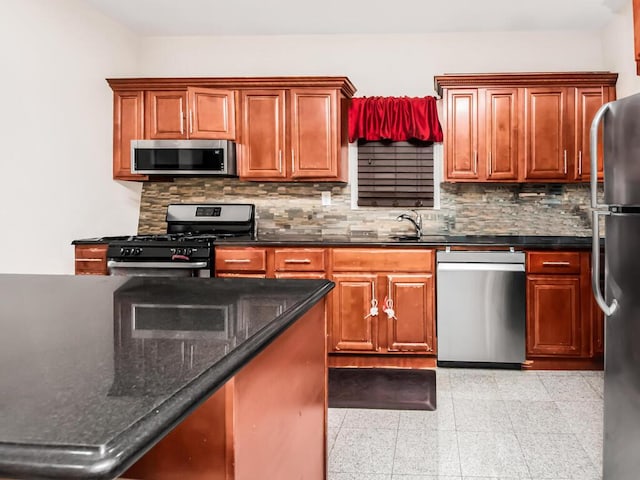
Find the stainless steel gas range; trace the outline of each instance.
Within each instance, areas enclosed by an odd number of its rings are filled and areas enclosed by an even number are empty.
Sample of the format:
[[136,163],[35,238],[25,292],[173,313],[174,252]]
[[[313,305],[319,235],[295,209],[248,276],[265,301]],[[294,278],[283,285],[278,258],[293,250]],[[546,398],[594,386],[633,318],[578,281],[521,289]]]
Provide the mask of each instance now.
[[167,209],[167,233],[159,235],[143,235],[115,238],[108,241],[107,264],[110,275],[184,276],[191,277],[214,277],[214,241],[219,238],[255,239],[256,230],[255,209],[254,204],[170,204]]

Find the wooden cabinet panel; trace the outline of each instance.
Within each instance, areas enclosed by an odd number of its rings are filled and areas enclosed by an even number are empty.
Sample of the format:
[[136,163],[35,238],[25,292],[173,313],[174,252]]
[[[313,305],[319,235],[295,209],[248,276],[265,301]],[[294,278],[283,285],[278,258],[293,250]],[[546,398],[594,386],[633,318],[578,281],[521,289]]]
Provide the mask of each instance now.
[[[575,163],[574,174],[574,178],[579,181],[590,181],[590,131],[592,122],[596,113],[601,106],[609,101],[609,89],[604,87],[575,88],[575,104],[574,157]],[[602,127],[600,133],[597,176],[599,180],[603,180],[603,154]]]
[[288,248],[286,249],[275,249],[274,254],[274,269],[276,272],[297,271],[316,271],[325,272],[325,261],[324,259],[325,253],[324,249],[294,248]]
[[114,92],[114,112],[113,135],[113,178],[119,180],[133,180],[142,181],[147,179],[147,176],[134,174],[131,173],[131,140],[143,138],[144,118],[144,95],[142,91]]
[[565,251],[563,252],[553,251],[547,252],[527,252],[527,272],[531,273],[552,274],[579,274],[581,269],[581,253],[576,251]]
[[290,175],[292,179],[311,178],[337,177],[340,151],[338,137],[338,96],[335,90],[293,89],[290,91],[291,107],[290,125],[291,129],[290,139],[291,143],[291,171]]
[[479,150],[482,158],[481,165],[486,164],[487,168],[486,176],[487,180],[518,181],[519,150],[518,139],[519,127],[518,123],[519,107],[518,88],[500,88],[498,89],[487,89],[483,92],[485,100],[485,112],[484,131],[481,137],[485,143]]
[[244,247],[246,248],[215,248],[215,264],[216,276],[221,276],[217,272],[266,272],[267,268],[266,263],[266,250],[263,248]]
[[205,88],[188,87],[187,92],[189,111],[189,138],[229,140],[234,140],[236,135],[235,128],[235,93],[231,90],[220,90]]
[[145,138],[150,139],[184,139],[188,138],[187,132],[185,126],[187,106],[187,94],[185,90],[175,91],[154,91],[153,90],[145,92]]
[[283,157],[286,146],[285,90],[246,90],[241,93],[242,115],[242,129],[238,163],[240,177],[246,178],[283,179],[287,176]]
[[332,294],[332,313],[331,326],[330,349],[334,351],[365,351],[374,352],[378,350],[378,324],[381,311],[376,315],[370,315],[372,302],[376,297],[376,286],[377,274],[349,274],[335,273],[332,279],[336,285]]
[[556,275],[552,276],[536,275],[530,275],[527,279],[527,354],[532,355],[564,355],[579,356],[582,352],[580,277],[575,275]]
[[169,91],[156,91],[150,90],[146,92],[145,125],[145,138],[152,139],[235,139],[235,107],[234,92],[230,90],[222,90],[207,88],[189,87],[183,90]]
[[108,244],[84,244],[75,246],[75,275],[108,275],[107,260],[107,254]]
[[435,352],[435,333],[433,328],[435,324],[434,295],[434,287],[433,274],[409,275],[387,275],[387,289],[389,297],[392,301],[395,317],[391,319],[385,311],[381,312],[382,318],[386,318],[387,326],[387,351]]
[[427,272],[433,270],[434,262],[434,251],[430,249],[399,249],[389,250],[385,249],[349,248],[339,249],[337,248],[332,251],[332,266],[334,271],[347,271],[356,272],[365,271],[373,272]]
[[537,87],[524,89],[525,101],[525,180],[534,179],[543,179],[564,180],[568,179],[568,157],[566,137],[567,121],[567,89],[563,87]]
[[478,114],[477,110],[478,102],[478,89],[457,89],[448,93],[447,100],[447,117],[445,134],[446,180],[460,180],[464,179],[478,180]]

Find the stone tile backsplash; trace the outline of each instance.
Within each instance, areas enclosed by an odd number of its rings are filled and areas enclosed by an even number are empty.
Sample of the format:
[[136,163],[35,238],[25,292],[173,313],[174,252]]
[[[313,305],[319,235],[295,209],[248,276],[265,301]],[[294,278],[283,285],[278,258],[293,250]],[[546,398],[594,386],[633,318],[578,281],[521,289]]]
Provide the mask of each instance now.
[[[325,183],[298,183],[246,182],[235,179],[202,177],[198,178],[180,178],[172,182],[146,182],[143,187],[138,230],[140,234],[166,233],[166,208],[169,203],[252,203],[256,205],[259,235],[290,233],[295,234],[370,236],[386,237],[391,234],[413,233],[409,222],[397,222],[395,217],[408,210],[404,208],[365,208],[351,209],[351,193],[349,185]],[[423,218],[423,229],[426,234],[509,234],[532,235],[569,235],[590,236],[589,195],[588,185],[535,185],[450,184],[442,183],[441,188],[441,209],[418,209]],[[331,191],[331,206],[321,206],[322,191]]]

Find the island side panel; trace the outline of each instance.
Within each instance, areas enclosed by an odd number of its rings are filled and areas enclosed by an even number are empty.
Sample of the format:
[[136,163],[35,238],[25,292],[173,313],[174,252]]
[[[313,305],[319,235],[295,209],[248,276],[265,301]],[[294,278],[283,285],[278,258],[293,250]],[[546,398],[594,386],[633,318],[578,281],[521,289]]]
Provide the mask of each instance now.
[[310,480],[324,480],[326,475],[327,376],[325,297],[248,364],[132,466],[121,478],[135,480],[239,480],[303,478]]
[[310,480],[322,480],[326,478],[327,369],[325,309],[326,296],[271,345],[237,374],[234,380],[235,399],[234,426],[235,448],[235,480],[276,479],[304,478]]

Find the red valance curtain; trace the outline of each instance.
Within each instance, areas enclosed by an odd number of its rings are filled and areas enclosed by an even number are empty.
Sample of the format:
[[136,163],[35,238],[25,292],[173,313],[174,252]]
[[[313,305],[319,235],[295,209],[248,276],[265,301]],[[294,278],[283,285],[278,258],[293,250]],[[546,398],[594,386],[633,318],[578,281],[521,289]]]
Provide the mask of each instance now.
[[371,97],[353,98],[349,111],[349,141],[353,142],[359,139],[371,141],[387,140],[396,141],[405,141],[412,139],[434,142],[442,142],[443,134],[437,113],[435,97],[426,96],[421,98],[399,97]]

